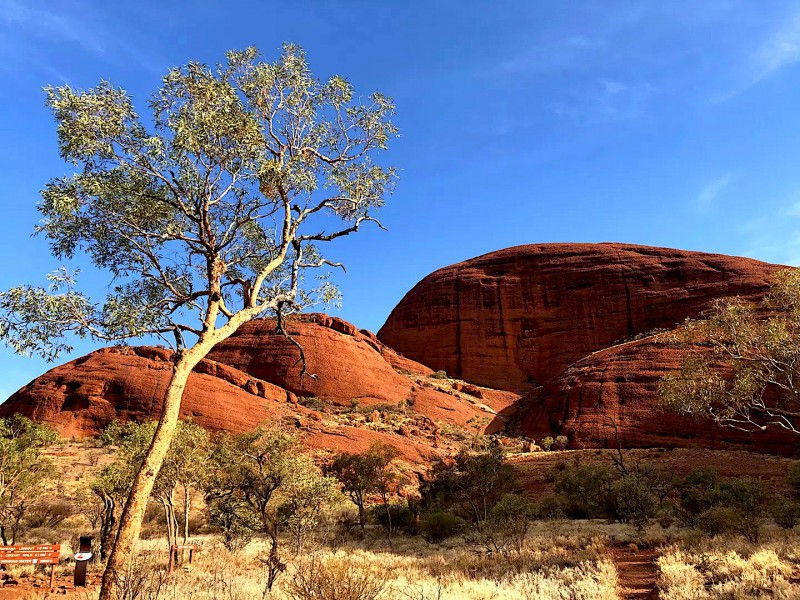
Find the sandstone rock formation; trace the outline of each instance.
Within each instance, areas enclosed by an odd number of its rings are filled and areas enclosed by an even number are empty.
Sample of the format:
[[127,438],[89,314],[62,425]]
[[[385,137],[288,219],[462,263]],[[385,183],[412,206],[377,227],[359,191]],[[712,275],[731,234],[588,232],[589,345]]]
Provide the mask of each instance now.
[[671,328],[687,317],[699,315],[717,298],[728,296],[760,297],[766,291],[772,274],[781,267],[743,258],[651,247],[609,243],[605,244],[544,244],[520,246],[494,252],[438,270],[420,281],[399,303],[377,335],[379,339],[393,349],[436,370],[444,369],[451,376],[494,388],[525,391],[553,382],[566,367],[588,354],[628,338],[659,328]]
[[470,382],[525,393],[523,429],[534,438],[563,432],[571,438],[572,447],[615,446],[614,424],[623,444],[628,447],[667,446],[727,447],[730,443],[783,454],[793,452],[797,441],[778,431],[754,435],[721,428],[713,423],[663,413],[658,407],[657,388],[662,375],[679,366],[686,351],[662,343],[654,332],[673,328],[687,317],[698,317],[719,298],[737,296],[751,300],[762,298],[775,272],[783,267],[738,257],[622,244],[539,244],[501,250],[441,269],[424,278],[402,299],[378,334],[380,340],[412,359]]
[[658,403],[658,387],[664,375],[678,369],[689,353],[710,355],[709,347],[677,345],[669,341],[669,334],[660,334],[601,350],[578,361],[565,370],[548,392],[533,401],[524,419],[524,429],[536,438],[557,432],[569,437],[572,448],[616,447],[618,443],[624,448],[673,447],[702,448],[712,450],[741,449],[791,456],[797,452],[798,435],[777,427],[764,432],[746,432],[718,425],[711,420],[680,415],[661,409]]
[[[266,421],[290,416],[308,437],[309,445],[359,447],[386,436],[384,431],[365,432],[357,443],[352,441],[359,430],[333,423],[324,415],[304,407],[304,397],[314,397],[331,406],[330,413],[352,410],[398,409],[431,424],[434,434],[438,421],[482,431],[497,431],[505,422],[501,414],[519,398],[517,394],[442,382],[428,377],[432,370],[396,354],[368,331],[361,331],[345,321],[323,315],[306,315],[287,320],[286,331],[304,348],[309,376],[300,378],[299,350],[289,339],[275,332],[275,322],[269,319],[252,321],[215,349],[191,374],[182,405],[182,415],[208,428],[244,431]],[[157,415],[168,382],[171,352],[159,347],[104,348],[47,372],[11,396],[0,408],[0,417],[16,412],[55,425],[64,435],[79,436],[96,433],[115,418],[143,420]],[[401,449],[411,458],[419,458],[425,446],[404,438]],[[410,437],[396,432],[400,438]]]
[[[82,436],[95,433],[116,418],[139,420],[149,419],[158,414],[169,378],[171,352],[162,348],[146,347],[122,347],[101,349],[48,371],[18,391],[0,406],[0,417],[18,412],[35,420],[52,424],[65,436]],[[237,432],[253,428],[262,421],[287,413],[287,391],[263,381],[256,381],[245,373],[210,360],[204,360],[190,376],[181,410],[182,417],[190,417],[203,426],[213,429],[226,429]]]

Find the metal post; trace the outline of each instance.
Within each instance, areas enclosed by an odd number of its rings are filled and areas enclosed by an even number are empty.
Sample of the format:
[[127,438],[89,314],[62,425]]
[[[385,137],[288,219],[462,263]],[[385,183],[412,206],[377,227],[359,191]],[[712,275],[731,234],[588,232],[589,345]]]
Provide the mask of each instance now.
[[[79,551],[76,557],[76,561],[74,575],[74,587],[86,587],[86,580],[87,566],[91,556],[91,546],[92,538],[89,536],[80,536]],[[77,560],[80,556],[81,560]],[[87,556],[86,559],[82,557]]]

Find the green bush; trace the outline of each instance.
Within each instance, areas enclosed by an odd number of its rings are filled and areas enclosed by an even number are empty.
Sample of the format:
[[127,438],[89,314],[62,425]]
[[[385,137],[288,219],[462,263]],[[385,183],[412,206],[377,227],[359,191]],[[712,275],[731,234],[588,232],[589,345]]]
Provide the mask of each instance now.
[[553,447],[555,441],[552,437],[548,436],[541,440],[539,444],[544,451],[550,451]]
[[445,370],[440,370],[435,372],[430,375],[430,378],[435,379],[449,379],[448,375]]
[[770,514],[777,525],[784,529],[793,529],[800,519],[800,503],[791,501],[778,501],[770,509]]
[[787,477],[788,482],[792,487],[796,495],[800,498],[800,461],[794,461],[790,466],[788,470]]
[[586,518],[604,518],[607,514],[607,497],[615,477],[614,473],[607,467],[600,465],[592,465],[588,464],[575,467],[568,467],[556,475],[555,490],[561,501],[566,517],[581,519]]
[[447,539],[455,536],[459,534],[463,531],[465,524],[465,520],[449,511],[435,511],[422,516],[419,523],[419,531],[425,540],[431,543],[439,543]]
[[[391,517],[392,530],[401,532],[410,535],[416,535],[418,531],[418,512],[405,504],[389,504],[388,510]],[[371,510],[374,521],[385,529],[388,529],[389,520],[389,516],[385,507],[382,504],[373,506]]]
[[741,515],[735,508],[718,506],[706,510],[700,514],[697,520],[697,527],[703,532],[713,536],[723,534],[731,534],[740,532],[741,520]]
[[617,480],[612,483],[607,498],[607,509],[610,517],[620,522],[633,524],[637,529],[642,530],[649,520],[655,516],[658,506],[658,500],[651,491],[648,481],[642,476],[630,475]]
[[557,494],[547,494],[539,499],[536,504],[536,512],[537,518],[547,520],[557,520],[565,517],[565,512],[562,500]]
[[559,450],[563,450],[567,449],[569,444],[569,440],[567,436],[560,435],[555,438],[555,445],[554,443],[555,448]]

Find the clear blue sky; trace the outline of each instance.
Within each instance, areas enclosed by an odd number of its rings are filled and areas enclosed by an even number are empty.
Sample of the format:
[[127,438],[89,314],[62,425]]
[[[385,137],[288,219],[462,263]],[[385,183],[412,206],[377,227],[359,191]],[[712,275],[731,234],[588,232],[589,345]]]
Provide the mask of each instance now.
[[[516,2],[450,1],[186,1],[0,0],[0,261],[0,288],[42,281],[56,266],[42,239],[29,237],[37,216],[38,192],[47,180],[69,172],[57,156],[54,124],[43,104],[42,85],[66,83],[84,89],[104,78],[129,90],[141,107],[168,68],[191,60],[217,62],[228,49],[256,45],[272,60],[285,40],[302,44],[318,77],[343,74],[364,94],[377,89],[396,98],[401,135],[389,154],[402,173],[396,193],[381,215],[389,233],[372,230],[345,240],[329,256],[348,264],[348,274],[336,277],[345,297],[340,316],[375,331],[407,290],[433,269],[500,248],[523,243],[559,241],[621,241],[745,255],[773,262],[800,264],[800,6],[797,2],[719,0],[654,2],[521,0]],[[3,349],[0,353],[0,400],[49,367],[39,360],[20,358]],[[73,357],[92,349],[81,344]]]

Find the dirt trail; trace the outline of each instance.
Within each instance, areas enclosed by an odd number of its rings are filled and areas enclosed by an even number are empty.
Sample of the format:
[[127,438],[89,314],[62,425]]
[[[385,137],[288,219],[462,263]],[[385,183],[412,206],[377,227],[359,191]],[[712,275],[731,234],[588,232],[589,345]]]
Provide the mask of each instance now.
[[617,569],[620,589],[620,597],[624,600],[658,600],[659,595],[656,583],[658,574],[658,569],[656,561],[657,555],[654,549],[634,550],[627,547],[619,547],[612,550],[612,556]]

